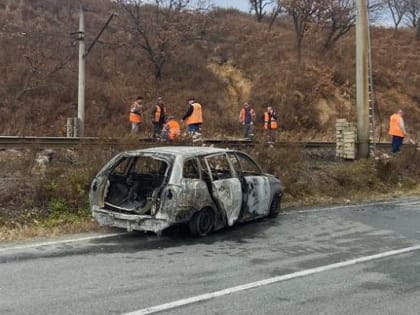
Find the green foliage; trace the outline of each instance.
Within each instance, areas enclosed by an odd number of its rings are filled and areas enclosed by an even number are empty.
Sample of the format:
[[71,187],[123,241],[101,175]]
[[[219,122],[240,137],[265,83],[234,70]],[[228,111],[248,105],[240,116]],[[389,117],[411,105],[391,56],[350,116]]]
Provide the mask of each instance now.
[[49,201],[48,205],[49,215],[41,221],[44,227],[51,227],[58,226],[64,224],[76,224],[81,222],[85,219],[89,217],[90,213],[87,208],[76,209],[70,210],[72,206],[68,201],[62,198],[57,198]]
[[[38,216],[46,224],[50,226],[65,223],[70,223],[87,218],[90,214],[88,200],[88,195],[91,182],[96,173],[109,157],[107,154],[98,155],[100,150],[98,152],[87,150],[82,150],[77,158],[77,162],[57,156],[53,160],[52,164],[48,167],[46,172],[35,184],[32,197],[27,200],[26,205],[39,209]],[[101,155],[104,159],[100,159]]]
[[50,171],[48,175],[40,181],[36,187],[35,193],[30,203],[41,209],[40,214],[45,225],[52,226],[64,223],[68,223],[75,222],[83,218],[89,216],[88,198],[89,186],[91,178],[91,174],[84,169],[73,169],[63,173],[60,171]]

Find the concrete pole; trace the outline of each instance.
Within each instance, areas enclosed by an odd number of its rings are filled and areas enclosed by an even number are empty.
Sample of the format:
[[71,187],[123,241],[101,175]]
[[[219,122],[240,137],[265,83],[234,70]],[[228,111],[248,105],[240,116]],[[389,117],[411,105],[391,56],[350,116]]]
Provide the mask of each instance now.
[[417,21],[417,25],[416,38],[418,40],[420,40],[420,16]]
[[79,35],[78,39],[79,41],[79,62],[78,85],[78,129],[79,133],[74,136],[83,137],[84,135],[85,109],[85,30],[84,15],[82,5],[80,5]]
[[369,105],[368,82],[368,61],[369,55],[368,51],[369,47],[368,40],[368,22],[367,5],[366,0],[357,0],[357,9],[358,7],[356,26],[356,77],[357,99],[357,127],[359,147],[358,148],[358,158],[369,158]]

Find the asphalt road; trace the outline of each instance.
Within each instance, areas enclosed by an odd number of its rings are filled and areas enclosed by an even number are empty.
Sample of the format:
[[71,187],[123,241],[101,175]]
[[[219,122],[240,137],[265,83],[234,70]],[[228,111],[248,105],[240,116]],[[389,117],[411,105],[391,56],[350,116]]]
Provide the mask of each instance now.
[[218,232],[204,238],[192,238],[183,229],[174,229],[159,237],[149,234],[134,233],[109,236],[81,235],[41,242],[0,244],[0,314],[146,314],[163,309],[162,314],[420,314],[420,196],[387,202],[350,206],[308,209],[283,213],[277,220],[266,219]]

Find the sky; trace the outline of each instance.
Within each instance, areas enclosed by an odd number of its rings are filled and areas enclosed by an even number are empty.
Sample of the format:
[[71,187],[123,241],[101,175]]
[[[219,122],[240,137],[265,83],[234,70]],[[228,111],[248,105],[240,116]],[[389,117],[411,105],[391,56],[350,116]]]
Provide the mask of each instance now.
[[213,5],[224,8],[233,8],[241,10],[247,12],[249,11],[249,0],[213,0],[211,1],[215,4]]
[[[234,8],[245,12],[249,12],[250,5],[249,4],[249,0],[210,0],[215,6],[223,8]],[[382,26],[389,27],[393,26],[392,18],[388,15],[390,14],[385,14],[380,20],[373,24],[377,24]]]

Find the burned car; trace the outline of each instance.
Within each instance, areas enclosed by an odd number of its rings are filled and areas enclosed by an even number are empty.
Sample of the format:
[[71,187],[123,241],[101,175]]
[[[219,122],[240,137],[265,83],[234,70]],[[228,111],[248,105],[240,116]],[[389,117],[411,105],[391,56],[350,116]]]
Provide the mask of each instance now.
[[166,228],[176,224],[187,223],[191,234],[203,236],[214,230],[233,225],[238,222],[243,222],[267,216],[276,217],[279,212],[283,190],[280,180],[272,175],[264,173],[255,161],[248,155],[240,151],[217,148],[201,147],[183,147],[171,146],[128,151],[118,154],[105,165],[92,182],[89,196],[92,215],[100,225],[123,228],[129,231],[138,230],[159,233]]

